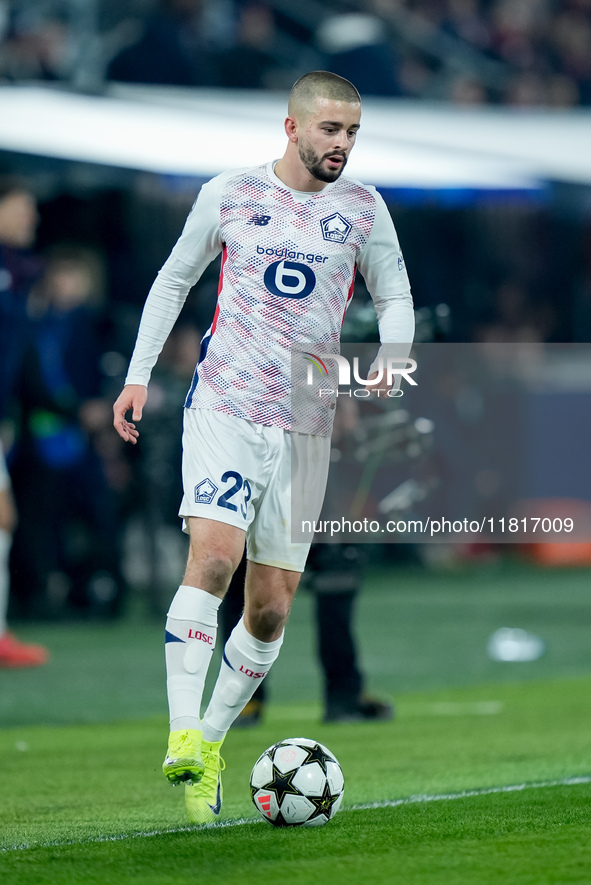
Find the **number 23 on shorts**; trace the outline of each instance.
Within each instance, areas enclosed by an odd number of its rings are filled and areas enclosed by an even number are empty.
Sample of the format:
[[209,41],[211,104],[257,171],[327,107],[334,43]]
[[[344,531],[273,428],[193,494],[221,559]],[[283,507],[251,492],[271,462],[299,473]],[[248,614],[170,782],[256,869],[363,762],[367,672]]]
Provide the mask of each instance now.
[[[217,506],[225,508],[235,512],[239,509],[243,518],[247,519],[248,503],[252,496],[252,490],[249,481],[244,479],[238,472],[230,470],[224,472],[221,478],[221,483],[228,483],[226,491],[219,495],[217,501]],[[243,492],[242,501],[239,497],[235,503],[233,499],[241,492]]]

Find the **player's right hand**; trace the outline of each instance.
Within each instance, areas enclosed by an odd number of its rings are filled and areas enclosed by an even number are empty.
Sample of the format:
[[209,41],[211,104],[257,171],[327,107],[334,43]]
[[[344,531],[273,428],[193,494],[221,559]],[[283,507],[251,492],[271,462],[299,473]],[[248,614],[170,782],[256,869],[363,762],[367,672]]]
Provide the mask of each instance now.
[[147,388],[143,385],[137,385],[131,384],[125,386],[122,392],[113,406],[114,418],[113,424],[117,432],[124,441],[136,444],[139,434],[134,423],[128,422],[125,418],[126,413],[131,409],[133,422],[141,420],[143,409],[147,399]]

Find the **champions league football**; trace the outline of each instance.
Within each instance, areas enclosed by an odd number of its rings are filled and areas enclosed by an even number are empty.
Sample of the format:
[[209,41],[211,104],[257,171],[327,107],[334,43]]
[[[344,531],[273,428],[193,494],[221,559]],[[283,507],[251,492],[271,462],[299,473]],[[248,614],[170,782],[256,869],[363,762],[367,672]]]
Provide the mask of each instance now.
[[251,773],[250,786],[253,803],[264,820],[277,827],[298,826],[322,826],[332,819],[340,807],[344,792],[344,777],[339,763],[334,755],[323,745],[313,740],[304,738],[290,738],[272,745],[259,757]]

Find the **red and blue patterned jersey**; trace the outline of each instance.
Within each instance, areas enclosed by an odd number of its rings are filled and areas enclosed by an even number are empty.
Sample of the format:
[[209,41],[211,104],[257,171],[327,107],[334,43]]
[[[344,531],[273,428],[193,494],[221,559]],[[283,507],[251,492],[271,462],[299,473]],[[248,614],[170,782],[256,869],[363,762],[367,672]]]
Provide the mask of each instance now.
[[[319,192],[294,192],[276,177],[271,163],[254,168],[224,173],[204,185],[187,220],[181,236],[154,283],[146,303],[126,383],[148,384],[150,372],[190,289],[216,254],[222,252],[218,302],[212,324],[202,342],[200,356],[186,404],[190,408],[208,408],[263,424],[292,429],[291,396],[291,357],[294,347],[304,350],[319,346],[334,352],[359,268],[377,308],[381,341],[412,342],[414,316],[408,279],[394,226],[382,199],[373,187],[342,177]],[[332,414],[316,432],[329,435]]]

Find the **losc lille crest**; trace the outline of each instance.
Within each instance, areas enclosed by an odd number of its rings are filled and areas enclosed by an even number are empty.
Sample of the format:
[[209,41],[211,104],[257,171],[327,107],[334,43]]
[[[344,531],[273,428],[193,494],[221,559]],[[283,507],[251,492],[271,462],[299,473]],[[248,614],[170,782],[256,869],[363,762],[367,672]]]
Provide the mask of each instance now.
[[208,478],[206,478],[196,485],[194,491],[195,503],[210,504],[219,488]]
[[346,240],[352,228],[352,226],[341,214],[337,212],[320,221],[323,238],[326,241],[337,243],[345,243]]

